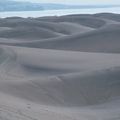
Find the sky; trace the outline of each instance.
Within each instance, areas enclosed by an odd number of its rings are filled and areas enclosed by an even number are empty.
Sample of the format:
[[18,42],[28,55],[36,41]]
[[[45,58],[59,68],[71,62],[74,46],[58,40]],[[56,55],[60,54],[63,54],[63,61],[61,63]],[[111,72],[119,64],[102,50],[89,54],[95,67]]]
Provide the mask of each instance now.
[[71,4],[120,4],[120,0],[14,0],[17,1],[25,1],[36,2],[49,3],[58,3]]

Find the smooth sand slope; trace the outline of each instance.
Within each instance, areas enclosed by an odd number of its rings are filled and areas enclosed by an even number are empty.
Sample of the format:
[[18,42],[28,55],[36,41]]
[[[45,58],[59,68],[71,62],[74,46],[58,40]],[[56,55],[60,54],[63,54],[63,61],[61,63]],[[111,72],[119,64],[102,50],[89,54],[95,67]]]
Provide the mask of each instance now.
[[[119,42],[120,36],[120,24],[118,19],[120,15],[101,13],[102,14],[86,15],[73,15],[57,17],[29,18],[21,18],[17,17],[0,19],[0,120],[119,120],[120,118],[120,53],[120,46]],[[112,19],[112,16],[118,16]]]

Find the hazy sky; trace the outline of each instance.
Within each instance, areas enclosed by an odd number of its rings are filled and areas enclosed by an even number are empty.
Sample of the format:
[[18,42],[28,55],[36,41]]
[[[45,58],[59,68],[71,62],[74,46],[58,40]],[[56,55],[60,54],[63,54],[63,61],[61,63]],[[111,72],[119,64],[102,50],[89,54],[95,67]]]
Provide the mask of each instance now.
[[120,4],[120,0],[15,0],[18,1],[25,1],[38,2],[43,2],[52,3],[50,2],[55,3],[60,3],[71,4],[75,3],[73,4]]

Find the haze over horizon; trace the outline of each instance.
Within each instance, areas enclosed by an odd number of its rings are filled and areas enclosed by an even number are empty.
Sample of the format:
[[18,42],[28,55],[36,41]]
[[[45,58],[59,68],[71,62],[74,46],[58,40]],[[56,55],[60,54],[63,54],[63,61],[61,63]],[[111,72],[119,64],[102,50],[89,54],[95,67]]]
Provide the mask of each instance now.
[[[104,4],[102,5],[107,4],[111,4],[116,5],[116,3],[119,4],[120,4],[120,1],[118,0],[56,0],[58,1],[54,0],[13,0],[16,1],[20,1],[24,2],[22,1],[27,2],[25,1],[32,2],[45,3],[60,3],[64,4],[62,3],[67,4],[91,4],[89,5],[94,4]],[[117,2],[115,2],[115,1],[116,1]]]

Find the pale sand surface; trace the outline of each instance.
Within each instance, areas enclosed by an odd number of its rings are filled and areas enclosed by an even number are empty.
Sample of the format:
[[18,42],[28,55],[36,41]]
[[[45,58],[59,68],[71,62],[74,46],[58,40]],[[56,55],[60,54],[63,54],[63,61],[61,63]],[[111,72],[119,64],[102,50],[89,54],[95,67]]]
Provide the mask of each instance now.
[[88,15],[90,14],[82,15],[72,15],[57,17],[28,18],[21,18],[17,17],[0,19],[0,120],[119,120],[120,118],[120,22],[120,15],[108,13],[99,13],[101,14]]

